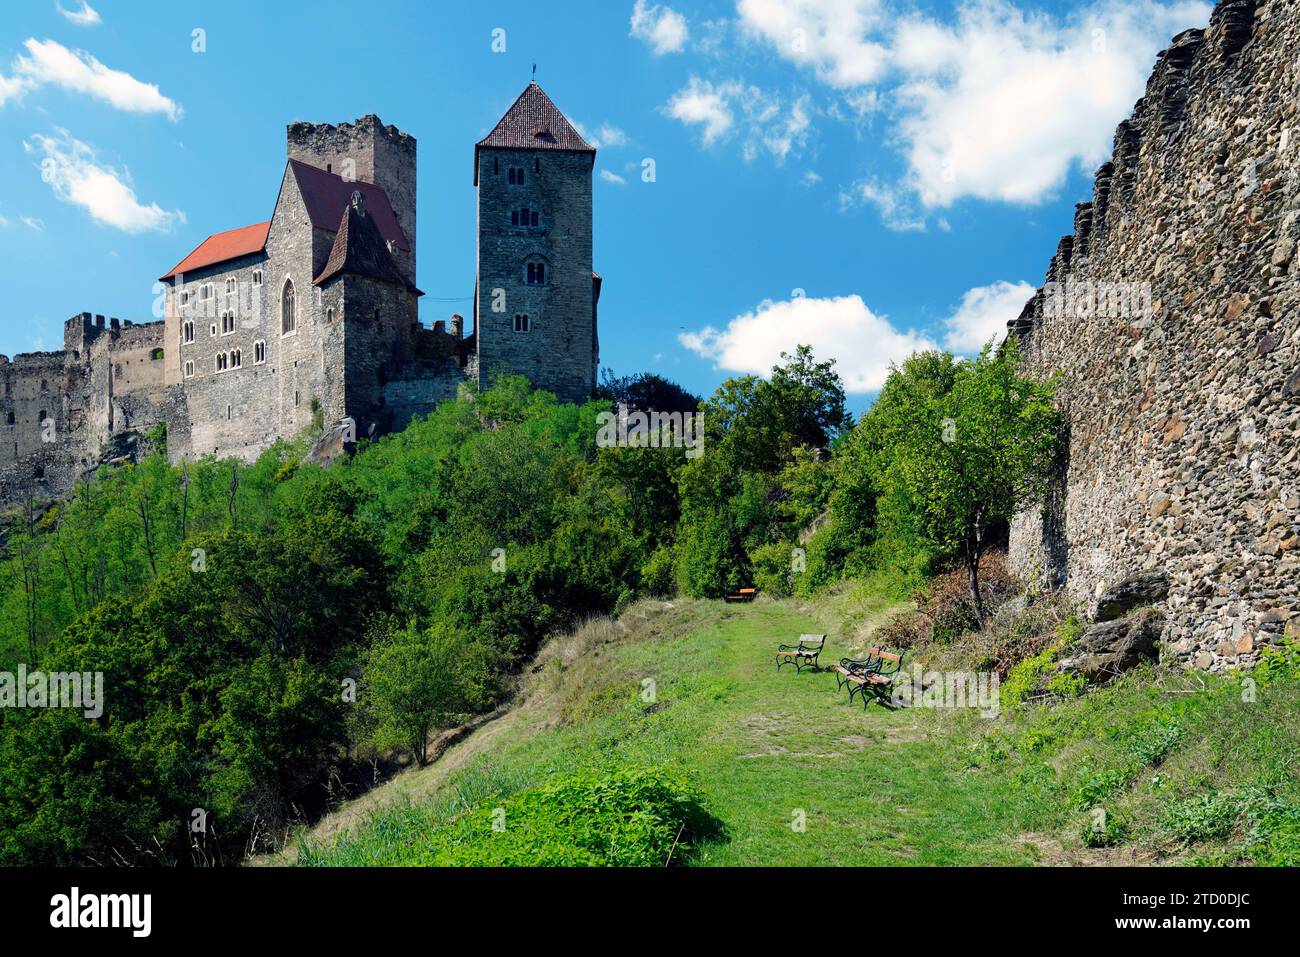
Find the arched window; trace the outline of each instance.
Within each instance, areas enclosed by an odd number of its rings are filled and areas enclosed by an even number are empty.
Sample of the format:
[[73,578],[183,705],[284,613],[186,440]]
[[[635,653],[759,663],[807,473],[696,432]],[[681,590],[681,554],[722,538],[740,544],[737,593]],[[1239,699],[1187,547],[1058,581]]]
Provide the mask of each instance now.
[[514,317],[514,328],[515,332],[530,332],[530,322],[528,314],[516,314]]
[[195,342],[195,325],[193,321],[184,321],[182,328],[182,342],[186,344]]
[[288,335],[296,332],[296,310],[295,291],[292,281],[287,279],[282,292],[281,311],[282,335]]
[[528,262],[526,269],[526,285],[545,285],[546,281],[546,266],[544,262]]

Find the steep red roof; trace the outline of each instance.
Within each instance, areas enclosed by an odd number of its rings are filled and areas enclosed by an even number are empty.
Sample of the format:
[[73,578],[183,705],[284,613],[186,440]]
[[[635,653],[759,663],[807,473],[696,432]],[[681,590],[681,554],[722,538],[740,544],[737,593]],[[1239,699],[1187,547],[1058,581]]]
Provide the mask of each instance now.
[[326,264],[320,275],[313,280],[319,286],[337,274],[346,273],[364,276],[401,286],[413,288],[401,274],[388,251],[375,223],[374,217],[370,215],[363,199],[359,205],[351,202],[346,207],[336,233],[334,242]]
[[587,143],[535,81],[525,89],[487,137],[477,143],[475,149],[476,171],[478,151],[482,147],[533,150],[540,149],[590,153],[594,155],[596,150]]
[[289,160],[289,166],[296,180],[313,226],[333,232],[337,230],[342,216],[350,202],[352,193],[358,190],[363,193],[367,212],[372,216],[382,238],[386,241],[394,241],[399,248],[408,251],[410,247],[384,190],[373,184],[357,181],[346,181],[340,176],[296,160]]
[[160,280],[165,281],[181,274],[244,256],[260,252],[264,249],[270,225],[270,221],[211,235]]

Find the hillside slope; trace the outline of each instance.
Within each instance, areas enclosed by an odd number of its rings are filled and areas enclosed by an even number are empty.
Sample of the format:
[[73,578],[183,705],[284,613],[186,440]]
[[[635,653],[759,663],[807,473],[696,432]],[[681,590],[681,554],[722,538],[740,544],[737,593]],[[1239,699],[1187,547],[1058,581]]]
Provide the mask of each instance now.
[[481,811],[574,768],[624,766],[674,768],[694,782],[723,831],[681,857],[700,865],[920,865],[1230,861],[1295,862],[1300,796],[1289,762],[1300,746],[1300,682],[1286,676],[1263,682],[1248,703],[1233,680],[1147,671],[1080,698],[985,719],[976,711],[850,707],[831,673],[775,671],[771,649],[800,632],[831,630],[830,662],[864,644],[873,624],[894,610],[884,598],[871,603],[868,618],[847,615],[843,597],[812,608],[785,601],[736,606],[703,601],[641,602],[616,622],[601,619],[547,647],[526,679],[521,704],[452,747],[433,767],[406,773],[326,819],[279,860],[320,865],[408,864],[417,862],[430,837],[474,808]]

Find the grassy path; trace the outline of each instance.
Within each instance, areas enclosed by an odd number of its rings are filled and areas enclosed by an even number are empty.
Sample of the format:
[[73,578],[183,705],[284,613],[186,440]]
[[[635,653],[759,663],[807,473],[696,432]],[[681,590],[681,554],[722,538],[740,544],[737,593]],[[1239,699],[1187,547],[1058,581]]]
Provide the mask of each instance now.
[[[808,611],[777,602],[734,607],[713,602],[687,602],[647,616],[644,630],[632,619],[633,631],[567,654],[563,648],[539,666],[538,684],[522,709],[454,747],[443,759],[453,771],[436,766],[402,776],[363,799],[366,825],[358,808],[346,808],[308,836],[307,843],[338,839],[322,858],[329,863],[400,863],[401,850],[385,844],[387,834],[401,833],[409,841],[409,817],[421,815],[426,827],[492,795],[537,783],[548,773],[587,761],[608,760],[675,765],[691,773],[727,832],[725,839],[700,849],[693,862],[700,865],[1017,864],[1035,861],[1033,847],[1015,840],[1019,791],[1007,781],[965,768],[960,744],[950,733],[936,735],[934,713],[850,705],[831,672],[774,668],[775,645],[800,633],[826,630]],[[831,664],[851,649],[833,635],[824,658]]]
[[[888,709],[849,703],[830,672],[775,670],[774,647],[802,633],[828,631],[827,665],[866,646],[872,626],[895,608],[868,595],[843,622],[847,603],[764,602],[739,606],[703,601],[639,603],[617,623],[604,619],[548,644],[526,677],[520,704],[454,746],[432,766],[400,775],[325,819],[302,840],[305,863],[349,865],[410,863],[435,830],[474,807],[491,808],[506,796],[587,764],[675,767],[691,777],[727,833],[694,851],[688,862],[704,866],[1093,864],[1207,862],[1300,863],[1300,785],[1293,765],[1300,750],[1300,670],[1243,692],[1240,679],[1142,670],[1080,697],[982,719],[974,710]],[[1115,839],[1099,842],[1082,833],[1098,808],[1115,827]]]

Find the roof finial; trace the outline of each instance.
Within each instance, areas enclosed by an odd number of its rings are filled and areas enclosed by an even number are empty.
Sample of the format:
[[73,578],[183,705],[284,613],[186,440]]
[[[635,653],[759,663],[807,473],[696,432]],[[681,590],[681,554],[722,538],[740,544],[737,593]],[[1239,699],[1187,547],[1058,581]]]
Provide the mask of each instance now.
[[534,63],[532,66],[532,81],[534,84],[536,80],[537,64]]

